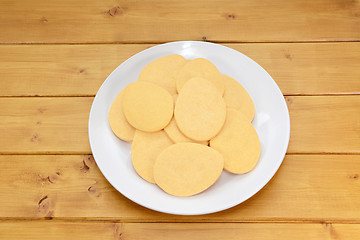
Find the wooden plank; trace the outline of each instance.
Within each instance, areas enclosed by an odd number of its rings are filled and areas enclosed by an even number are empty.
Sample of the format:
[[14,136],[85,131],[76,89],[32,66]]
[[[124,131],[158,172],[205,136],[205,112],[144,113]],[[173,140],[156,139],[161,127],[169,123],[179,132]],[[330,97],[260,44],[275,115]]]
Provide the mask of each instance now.
[[288,224],[284,223],[278,224],[269,224],[259,223],[255,224],[243,223],[160,223],[86,223],[38,222],[25,222],[5,222],[0,224],[0,235],[9,240],[16,239],[66,239],[70,237],[73,239],[102,239],[106,240],[137,239],[145,240],[149,239],[172,239],[176,240],[191,239],[206,239],[210,240],[225,239],[249,239],[253,240],[260,239],[291,239],[298,240],[307,239],[311,240],[332,239],[357,239],[360,235],[360,224]]
[[[43,96],[94,96],[102,83],[111,72],[121,63],[131,56],[153,45],[147,44],[112,44],[108,45],[8,45],[0,46],[0,73],[2,85],[0,89],[0,96],[32,96],[36,95]],[[360,93],[360,43],[324,43],[320,44],[304,43],[264,43],[260,44],[228,44],[226,45],[249,56],[265,68],[278,84],[285,95],[300,94],[317,94]]]
[[48,95],[55,96],[85,96],[90,95],[94,96],[105,79],[117,66],[131,56],[151,46],[152,45],[139,45],[128,44],[124,45],[40,45],[28,46],[10,45],[0,46],[0,73],[2,85],[0,91],[0,95],[5,96],[32,96],[37,95],[44,96]]
[[54,240],[73,239],[95,240],[100,239],[105,240],[109,239],[114,240],[120,240],[119,236],[116,232],[120,225],[111,223],[89,223],[53,222],[43,221],[39,222],[19,221],[17,222],[0,222],[0,235],[2,239],[13,240],[24,239],[22,240],[31,239],[36,239],[40,240],[42,239],[46,240],[50,239]]
[[288,150],[291,153],[320,153],[324,152],[337,153],[360,153],[360,95],[355,96],[348,96],[326,97],[322,96],[300,97],[285,97],[289,108],[291,123],[291,138]]
[[88,133],[87,129],[89,113],[93,98],[0,98],[0,153],[82,153],[89,153],[91,152],[88,140]]
[[155,239],[210,239],[228,239],[232,240],[239,239],[272,239],[276,240],[281,239],[292,239],[296,240],[309,239],[354,239],[360,236],[360,226],[357,224],[306,224],[267,224],[259,223],[255,224],[233,223],[182,223],[150,224],[130,223],[122,224],[122,238],[148,240]]
[[90,219],[150,222],[189,222],[193,222],[274,221],[319,221],[356,222],[360,221],[360,198],[359,183],[360,155],[288,155],[274,178],[257,194],[245,202],[233,208],[217,213],[198,216],[179,216],[160,213],[147,209],[132,202],[115,190],[107,181],[97,167],[92,157],[88,155],[13,155],[9,156],[1,155],[0,160],[0,174],[5,181],[0,181],[0,191],[3,195],[0,199],[0,218],[11,218]]
[[[38,98],[0,98],[0,149],[0,153],[11,154],[65,153],[76,154],[91,153],[88,141],[88,117],[93,97],[64,97],[54,98],[40,97]],[[318,96],[296,97],[286,97],[290,112],[291,122],[291,138],[288,153],[360,153],[360,96],[354,96]]]
[[256,44],[255,48],[253,44],[234,45],[235,49],[247,55],[260,64],[273,78],[278,84],[284,95],[301,94],[299,95],[317,94],[360,93],[360,43],[324,43],[320,44],[304,43],[291,43],[289,44]]
[[110,0],[102,1],[66,0],[57,0],[49,1],[34,0],[30,1],[0,1],[0,43],[46,43],[141,42],[162,42],[178,40],[197,40],[206,39],[212,41],[242,42],[291,41],[351,41],[360,39],[359,24],[360,5],[357,1],[347,0],[336,0],[332,1],[320,0],[315,2],[272,0],[260,1],[207,0],[189,1],[173,1],[169,0],[147,1],[130,1],[122,2]]

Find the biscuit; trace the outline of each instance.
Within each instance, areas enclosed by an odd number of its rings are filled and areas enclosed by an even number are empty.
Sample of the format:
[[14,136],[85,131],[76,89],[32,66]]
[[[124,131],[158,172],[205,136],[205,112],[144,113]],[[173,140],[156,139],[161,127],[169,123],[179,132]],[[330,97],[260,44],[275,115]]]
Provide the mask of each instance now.
[[166,90],[150,82],[139,81],[130,83],[124,90],[123,103],[123,111],[127,121],[135,128],[147,132],[154,132],[162,129],[171,121],[173,114],[173,98]]
[[187,142],[192,142],[208,145],[208,141],[197,142],[193,140],[190,139],[183,134],[181,132],[178,128],[178,127],[174,118],[170,121],[170,122],[164,129],[164,130],[168,136],[174,143]]
[[210,140],[210,147],[220,152],[223,156],[225,161],[224,165],[224,169],[232,173],[241,174],[251,171],[256,165],[260,156],[261,146],[259,138],[255,129],[253,126],[243,114],[237,110],[228,108],[226,121],[223,128],[217,136]]
[[177,143],[167,148],[160,153],[155,161],[154,170],[154,176],[156,184],[166,192],[175,196],[189,196],[197,194],[205,190],[213,184],[214,184],[221,174],[223,169],[224,160],[221,154],[215,150],[203,145],[194,143]]
[[177,92],[179,93],[182,88],[187,81],[192,78],[196,77],[200,77],[205,79],[213,83],[217,88],[220,92],[221,96],[224,92],[224,83],[218,70],[215,65],[208,60],[203,58],[198,58],[191,60],[187,61],[186,63],[175,76]]
[[220,130],[225,122],[226,114],[226,105],[218,89],[210,82],[202,78],[192,78],[184,85],[178,96],[176,103],[174,114],[177,125],[181,132],[190,139],[197,141],[206,141],[214,137]]
[[173,144],[164,131],[160,131],[152,133],[148,133],[136,130],[133,141],[131,149],[131,157],[134,168],[138,174],[145,180],[151,183],[155,183],[153,173],[153,169],[155,161],[157,157],[162,151],[168,147]]
[[122,140],[129,142],[131,142],[132,141],[134,136],[135,130],[128,122],[125,117],[123,113],[122,102],[124,91],[121,91],[115,99],[112,104],[110,108],[108,116],[109,118],[109,123],[112,130],[115,134],[118,137]]
[[232,78],[226,75],[222,74],[222,78],[224,82],[225,86],[224,94],[223,97],[228,108],[230,108],[238,110],[244,114],[249,121],[252,121],[254,117],[255,111],[255,107],[253,102],[250,96],[247,91],[243,88],[239,82]]
[[185,64],[186,60],[183,56],[175,54],[171,55],[168,55],[157,59],[151,62],[142,69],[139,76],[138,81],[145,81],[154,83],[165,89],[172,95],[177,93],[176,88],[176,82],[174,76],[182,67]]

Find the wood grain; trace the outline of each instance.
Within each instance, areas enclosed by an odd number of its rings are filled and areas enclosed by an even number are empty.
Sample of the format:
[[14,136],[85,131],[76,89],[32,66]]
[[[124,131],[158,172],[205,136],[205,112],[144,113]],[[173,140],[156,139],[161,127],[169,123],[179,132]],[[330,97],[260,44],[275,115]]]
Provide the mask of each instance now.
[[333,153],[360,153],[360,95],[353,96],[342,96],[326,97],[322,96],[300,97],[286,97],[287,102],[290,114],[291,124],[291,138],[288,150],[291,153],[322,153],[326,152]]
[[85,153],[90,153],[90,148],[88,140],[88,133],[87,129],[89,113],[93,98],[0,98],[0,153]]
[[0,43],[70,43],[157,42],[162,42],[178,40],[205,40],[227,42],[305,41],[354,41],[360,39],[359,25],[360,21],[360,5],[358,1],[348,0],[320,0],[315,2],[271,0],[258,2],[249,0],[245,1],[222,0],[174,1],[169,0],[147,1],[120,1],[108,0],[104,1],[64,0],[43,1],[39,0],[27,1],[9,1],[0,1]]
[[[64,97],[52,98],[42,97],[34,98],[0,98],[0,153],[9,154],[41,154],[45,153],[68,154],[86,154],[91,153],[88,141],[88,118],[93,97]],[[291,119],[291,136],[288,153],[360,153],[360,96],[318,96],[296,97],[286,97]]]
[[143,223],[78,223],[46,222],[25,222],[5,222],[0,224],[0,235],[9,240],[16,239],[66,239],[70,236],[74,239],[84,239],[89,240],[94,239],[113,240],[132,239],[134,240],[139,239],[143,240],[152,239],[172,239],[176,240],[191,239],[206,239],[210,240],[225,239],[233,240],[241,238],[254,240],[259,239],[292,239],[297,240],[307,239],[311,240],[334,239],[355,239],[360,237],[360,224],[354,224],[349,225],[341,224],[268,224],[260,223],[256,224],[236,223],[167,223],[163,224]]
[[172,222],[176,221],[195,222],[272,221],[322,221],[355,222],[360,221],[360,155],[288,155],[274,178],[258,193],[246,202],[225,211],[208,215],[192,216],[179,216],[160,213],[142,207],[130,201],[114,189],[102,175],[92,157],[88,155],[25,155],[7,156],[1,155],[0,160],[0,174],[5,181],[0,181],[0,191],[3,195],[0,199],[0,218],[35,218],[55,219],[114,220],[144,222]]
[[[0,2],[0,156],[0,239],[109,239],[114,240],[139,239],[360,239],[360,2],[355,0],[284,1],[280,0],[250,1],[220,0],[175,1],[169,0],[122,1],[118,0],[91,1],[79,0],[24,1],[4,0]],[[177,40],[198,40],[222,43],[251,57],[269,72],[286,96],[291,118],[291,138],[287,156],[273,179],[257,194],[242,204],[221,212],[202,216],[180,216],[164,214],[147,209],[127,199],[112,187],[99,170],[91,154],[88,138],[88,116],[93,98],[103,81],[121,63],[133,55],[155,44]]]
[[13,240],[24,239],[22,240],[31,239],[42,239],[46,240],[50,239],[54,240],[58,239],[60,240],[72,238],[70,239],[99,240],[97,239],[108,240],[120,240],[120,234],[119,230],[120,224],[106,223],[87,223],[55,222],[44,221],[40,222],[18,221],[20,222],[0,222],[0,235],[2,239]]
[[131,56],[151,46],[152,45],[136,45],[131,44],[127,45],[42,45],[26,46],[10,45],[0,46],[0,72],[2,84],[0,91],[0,95],[5,96],[32,96],[36,95],[43,96],[85,96],[90,95],[94,96],[103,82],[117,66]]
[[[102,83],[111,72],[121,63],[131,56],[153,45],[147,44],[119,44],[101,45],[6,45],[0,46],[0,73],[2,86],[0,90],[0,96],[94,96]],[[320,44],[304,43],[264,43],[260,44],[225,44],[247,55],[256,61],[267,70],[277,83],[285,95],[303,94],[337,94],[360,93],[360,43],[324,43]]]

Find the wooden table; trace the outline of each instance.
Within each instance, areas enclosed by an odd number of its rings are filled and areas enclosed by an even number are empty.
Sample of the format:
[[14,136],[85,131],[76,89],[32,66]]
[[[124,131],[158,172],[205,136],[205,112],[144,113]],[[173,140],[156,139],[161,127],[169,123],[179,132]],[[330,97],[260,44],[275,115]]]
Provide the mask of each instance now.
[[[126,1],[42,0],[22,1],[0,0],[0,227],[1,239],[251,239],[360,239],[360,15],[360,4],[358,0],[272,1],[214,1],[210,0],[182,1],[161,0],[155,1]],[[134,54],[156,44],[177,40],[202,40],[220,43],[240,51],[255,60],[271,74],[284,94],[291,114],[291,140],[285,160],[273,179],[256,195],[242,204],[222,212],[200,216],[179,216],[163,214],[146,209],[125,198],[108,183],[95,164],[88,142],[87,127],[90,106],[98,89],[106,77],[122,62]]]

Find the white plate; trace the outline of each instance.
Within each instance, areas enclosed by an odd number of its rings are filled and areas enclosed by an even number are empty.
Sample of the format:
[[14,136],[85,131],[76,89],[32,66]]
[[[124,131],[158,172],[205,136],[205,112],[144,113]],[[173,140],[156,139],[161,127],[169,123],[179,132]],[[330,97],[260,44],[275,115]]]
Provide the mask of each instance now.
[[[260,66],[248,57],[233,49],[217,44],[193,41],[184,41],[162,44],[145,50],[133,56],[124,62],[113,71],[101,86],[93,102],[89,119],[89,136],[92,152],[98,166],[105,177],[118,191],[131,200],[145,207],[162,212],[183,215],[195,215],[211,213],[227,209],[243,202],[260,190],[273,176],[283,161],[288,145],[290,133],[290,124],[289,115],[286,103],[280,90],[269,74]],[[151,61],[168,54],[179,54],[188,59],[200,57],[208,59],[217,66],[221,73],[227,74],[240,82],[243,87],[247,90],[254,102],[256,111],[253,123],[261,141],[261,155],[257,166],[249,173],[242,175],[234,175],[224,171],[218,181],[206,191],[191,197],[175,197],[167,194],[155,185],[148,183],[138,176],[132,166],[130,153],[131,145],[120,140],[113,134],[108,122],[108,111],[117,94],[127,85],[137,79],[142,68]]]

